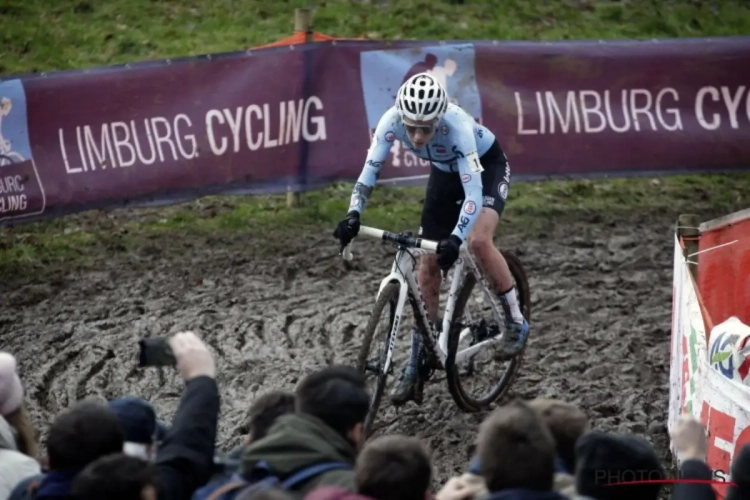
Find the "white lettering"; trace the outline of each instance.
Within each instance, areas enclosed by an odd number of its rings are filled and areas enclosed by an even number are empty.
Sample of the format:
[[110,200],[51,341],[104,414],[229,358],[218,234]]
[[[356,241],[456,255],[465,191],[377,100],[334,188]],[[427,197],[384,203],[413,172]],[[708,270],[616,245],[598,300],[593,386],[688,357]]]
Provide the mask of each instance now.
[[259,133],[258,136],[257,141],[252,141],[252,137],[251,116],[256,116],[259,120],[263,120],[263,115],[259,106],[252,104],[246,108],[245,119],[246,137],[247,145],[250,150],[254,151],[260,148],[263,141],[263,133]]
[[240,150],[240,140],[239,140],[241,128],[241,122],[242,108],[238,107],[234,115],[232,115],[231,111],[225,108],[223,111],[232,133],[233,141],[233,151],[237,154]]
[[58,131],[59,141],[61,154],[63,158],[64,166],[65,164],[66,173],[70,174],[83,172],[83,167],[71,167],[68,160],[67,151],[65,146],[64,135],[64,131],[61,127]]
[[220,124],[224,124],[224,119],[222,113],[213,109],[208,111],[206,118],[206,124],[209,146],[214,155],[219,156],[223,154],[227,149],[228,146],[226,137],[221,137],[221,146],[217,146],[215,137],[214,120]]
[[278,143],[277,139],[270,139],[270,115],[269,106],[268,102],[263,104],[264,126],[264,142],[263,144],[266,149],[273,147],[277,147]]
[[666,122],[662,113],[662,100],[665,94],[670,94],[673,98],[675,102],[679,102],[679,96],[676,90],[672,88],[664,88],[657,94],[656,105],[656,110],[659,121],[664,128],[669,131],[683,130],[683,126],[679,109],[675,107],[666,109],[665,112],[673,117],[673,123],[671,124]]
[[613,115],[609,90],[605,90],[604,102],[606,114],[609,125],[614,132],[621,133],[628,131],[630,128],[631,123],[627,103],[627,91],[624,89],[621,93],[621,113],[625,121],[625,123],[622,127],[616,126]]
[[[315,111],[321,111],[323,108],[323,103],[317,96],[311,96],[305,104],[304,109],[303,121],[305,125],[302,132],[304,140],[311,142],[326,140],[327,134],[326,136],[325,116],[320,116],[310,117],[310,106],[315,105]],[[314,134],[310,132],[309,126],[310,124],[314,125],[316,131]]]
[[[651,113],[650,109],[652,106],[652,95],[647,89],[632,89],[630,96],[630,106],[633,120],[636,130],[640,131],[640,122],[638,118],[638,114],[645,114],[651,124],[652,130],[657,131],[655,120]],[[636,107],[636,100],[638,95],[641,95],[645,97],[645,104],[641,107]]]
[[288,144],[291,142],[298,142],[300,137],[302,121],[303,119],[303,106],[304,104],[303,99],[299,99],[297,105],[295,106],[293,101],[289,101],[287,107],[286,133],[284,143]]
[[538,133],[538,130],[532,129],[523,129],[524,120],[524,116],[522,104],[520,94],[519,92],[514,92],[518,116],[518,134],[523,135],[534,135]]
[[743,84],[737,90],[733,98],[732,95],[731,97],[729,88],[725,86],[721,86],[721,92],[726,106],[729,113],[730,125],[735,129],[739,128],[737,117],[737,113],[742,95],[746,88]]
[[101,150],[97,147],[90,126],[84,126],[84,133],[89,162],[92,170],[96,170],[97,166],[106,169],[108,160],[110,165],[114,167],[114,156],[109,131],[109,127],[106,123],[101,126],[100,142]]
[[[589,90],[580,91],[579,97],[584,121],[584,130],[588,133],[597,133],[603,131],[607,125],[607,121],[605,115],[601,110],[602,104],[601,98],[597,92]],[[589,117],[592,114],[598,115],[599,125],[595,127],[590,124]],[[594,103],[593,107],[588,107],[586,103],[586,97],[594,97]]]
[[[135,148],[129,143],[130,139],[130,130],[126,123],[117,121],[111,124],[112,137],[117,160],[117,164],[121,167],[129,167],[135,164],[137,158]],[[128,161],[124,161],[123,156],[123,148],[129,149],[130,158]],[[123,137],[118,136],[118,130],[123,132]]]
[[718,113],[713,113],[713,121],[709,123],[706,119],[704,113],[703,104],[706,94],[710,94],[710,96],[715,102],[719,102],[719,92],[715,87],[709,86],[701,88],[698,92],[696,98],[695,107],[696,117],[700,125],[707,130],[716,130],[721,125],[721,119]]
[[559,121],[562,133],[567,133],[570,127],[571,114],[575,124],[575,131],[580,133],[580,122],[575,100],[575,92],[571,91],[567,91],[565,114],[564,119],[552,92],[548,91],[545,94],[548,114],[550,117],[550,133],[555,134],[555,115]]
[[190,118],[184,114],[178,114],[175,118],[174,123],[174,127],[177,137],[182,139],[192,146],[190,153],[186,151],[183,146],[183,141],[177,140],[177,146],[182,156],[187,159],[191,159],[198,156],[197,151],[197,141],[194,134],[188,134],[184,135],[180,134],[179,122],[184,120],[187,124],[187,127],[193,127]]

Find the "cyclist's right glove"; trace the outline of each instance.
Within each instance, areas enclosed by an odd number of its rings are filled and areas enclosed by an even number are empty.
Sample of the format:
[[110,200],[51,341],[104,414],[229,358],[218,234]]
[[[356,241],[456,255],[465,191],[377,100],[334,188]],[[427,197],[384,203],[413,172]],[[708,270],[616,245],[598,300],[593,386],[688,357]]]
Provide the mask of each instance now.
[[348,245],[354,237],[356,237],[360,228],[360,214],[355,210],[349,212],[345,218],[339,222],[333,234],[333,236],[340,241],[342,249]]

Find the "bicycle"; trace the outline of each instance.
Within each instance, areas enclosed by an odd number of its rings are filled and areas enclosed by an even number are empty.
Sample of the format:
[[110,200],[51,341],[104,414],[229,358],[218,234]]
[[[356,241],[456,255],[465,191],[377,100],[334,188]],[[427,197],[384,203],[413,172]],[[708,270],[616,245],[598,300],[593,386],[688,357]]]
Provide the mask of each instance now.
[[[370,410],[364,425],[365,436],[370,435],[391,368],[397,332],[404,314],[404,306],[408,298],[427,356],[427,369],[431,372],[423,379],[428,381],[435,370],[445,370],[449,392],[459,408],[467,412],[477,412],[488,408],[507,392],[521,365],[526,346],[513,357],[497,384],[485,395],[478,397],[468,394],[462,383],[457,364],[469,358],[472,372],[474,358],[482,349],[502,339],[503,311],[498,299],[489,286],[464,242],[460,248],[459,258],[452,270],[451,282],[440,330],[436,330],[428,318],[414,272],[417,256],[436,252],[438,242],[412,236],[410,231],[395,233],[361,225],[358,236],[365,236],[392,243],[397,249],[391,271],[381,282],[376,301],[365,330],[361,349],[357,359],[357,368],[363,373],[374,371],[377,379],[370,403]],[[506,250],[501,250],[515,281],[520,308],[527,321],[531,322],[530,290],[525,270],[516,255]],[[464,311],[470,294],[477,283],[489,301],[499,334],[487,338],[491,328],[484,319],[473,321],[470,312]],[[383,341],[385,348],[375,363],[368,361],[368,356],[378,322],[387,305],[389,308],[388,331]],[[351,243],[341,251],[345,261],[352,261]],[[458,344],[469,336],[473,338],[472,346],[459,350]]]

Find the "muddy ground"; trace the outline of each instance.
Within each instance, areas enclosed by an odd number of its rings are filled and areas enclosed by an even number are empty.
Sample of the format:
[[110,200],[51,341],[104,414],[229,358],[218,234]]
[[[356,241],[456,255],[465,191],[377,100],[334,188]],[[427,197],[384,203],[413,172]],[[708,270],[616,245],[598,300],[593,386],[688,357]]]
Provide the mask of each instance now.
[[[353,361],[379,281],[391,266],[391,249],[377,245],[358,245],[355,270],[345,271],[327,228],[290,241],[249,234],[211,238],[158,237],[138,252],[113,251],[102,256],[94,269],[54,272],[18,289],[3,288],[4,304],[0,310],[0,347],[18,355],[33,416],[43,428],[60,409],[85,396],[143,395],[154,403],[162,419],[170,420],[182,389],[173,371],[136,368],[137,339],[151,335],[164,335],[193,328],[207,340],[217,353],[223,402],[219,443],[223,449],[237,443],[247,407],[259,393],[277,388],[290,388],[310,370],[328,363]],[[521,372],[510,394],[526,398],[541,396],[565,398],[582,406],[597,428],[642,433],[667,457],[668,374],[671,295],[673,214],[659,216],[644,213],[620,217],[591,217],[587,220],[559,221],[542,233],[505,235],[497,241],[518,253],[526,266],[533,294],[532,336]],[[381,411],[391,423],[388,431],[419,435],[432,447],[439,481],[463,469],[482,414],[463,414],[454,404],[440,375],[427,387],[423,407],[408,406],[396,413],[385,400]]]

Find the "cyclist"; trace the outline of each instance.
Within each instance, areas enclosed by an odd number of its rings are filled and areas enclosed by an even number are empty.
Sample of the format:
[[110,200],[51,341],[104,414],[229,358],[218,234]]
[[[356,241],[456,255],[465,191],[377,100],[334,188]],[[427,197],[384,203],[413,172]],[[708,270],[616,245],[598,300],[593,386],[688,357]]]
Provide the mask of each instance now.
[[[460,245],[468,238],[469,246],[479,265],[498,294],[504,310],[506,321],[505,342],[500,352],[510,358],[522,349],[528,336],[529,326],[518,305],[515,288],[507,263],[493,242],[493,236],[504,207],[510,181],[510,169],[506,157],[493,133],[456,105],[450,104],[448,95],[438,80],[428,73],[418,73],[404,82],[397,93],[395,105],[385,112],[378,123],[362,172],[354,187],[347,216],[337,225],[334,235],[344,248],[359,232],[361,214],[366,206],[394,140],[399,140],[417,156],[430,161],[432,165],[426,190],[419,234],[422,238],[439,241],[436,255],[425,255],[421,260],[418,279],[429,320],[434,324],[438,321],[440,270],[447,272],[458,258]],[[421,405],[423,383],[417,369],[425,358],[419,333],[413,327],[411,355],[391,396],[392,403],[399,405],[411,400]]]

